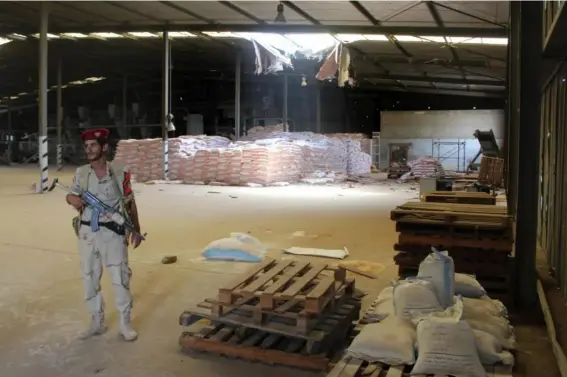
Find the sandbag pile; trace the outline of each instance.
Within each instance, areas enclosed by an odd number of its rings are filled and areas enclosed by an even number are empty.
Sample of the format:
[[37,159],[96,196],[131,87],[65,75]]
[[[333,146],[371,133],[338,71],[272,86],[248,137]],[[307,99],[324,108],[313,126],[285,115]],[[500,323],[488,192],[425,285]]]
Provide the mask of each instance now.
[[437,177],[442,176],[445,174],[441,163],[437,159],[430,157],[421,157],[413,161],[407,162],[411,169],[411,175],[418,178],[427,177]]
[[[331,138],[309,132],[300,132],[294,133],[275,131],[264,131],[269,127],[264,127],[233,143],[227,138],[215,136],[185,136],[169,139],[169,178],[173,180],[181,180],[186,183],[200,183],[234,185],[260,184],[264,185],[279,182],[293,183],[317,171],[334,172],[338,174],[358,174],[369,173],[371,168],[370,156],[361,151],[360,142],[345,138]],[[115,160],[130,167],[137,181],[142,182],[159,179],[163,176],[163,145],[161,139],[145,139],[143,140],[123,140],[119,142]]]
[[473,276],[454,273],[454,264],[448,253],[435,250],[420,264],[418,276],[395,282],[380,293],[365,318],[373,324],[364,326],[361,332],[353,341],[347,352],[351,356],[371,362],[380,362],[392,365],[413,365],[412,374],[423,375],[465,375],[475,377],[485,377],[486,373],[482,365],[492,365],[498,363],[512,366],[515,360],[510,352],[515,346],[515,339],[513,329],[508,320],[506,307],[499,301],[490,299],[482,286]]
[[[157,139],[127,140],[121,140],[118,144],[114,160],[128,166],[138,181],[143,182],[150,180],[160,179],[163,175],[163,140]],[[222,137],[201,135],[199,136],[184,136],[177,138],[168,139],[169,170],[170,170],[169,178],[174,180],[183,179],[186,170],[186,166],[192,159],[196,151],[211,148],[227,147],[230,143],[230,140]]]

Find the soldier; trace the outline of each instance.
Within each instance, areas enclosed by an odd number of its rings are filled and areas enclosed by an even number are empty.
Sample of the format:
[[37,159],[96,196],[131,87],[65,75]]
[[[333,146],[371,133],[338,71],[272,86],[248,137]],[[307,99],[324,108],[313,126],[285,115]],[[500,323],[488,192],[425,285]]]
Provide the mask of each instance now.
[[[85,205],[79,196],[71,194],[66,196],[66,202],[80,212],[74,223],[79,240],[79,249],[86,301],[92,316],[91,326],[81,336],[81,340],[105,333],[107,329],[104,323],[104,304],[100,283],[103,265],[110,275],[115,292],[117,308],[120,314],[119,331],[127,341],[134,341],[138,335],[131,325],[132,298],[129,287],[131,272],[128,263],[128,243],[137,248],[141,241],[137,236],[124,233],[124,228],[106,218],[103,213],[99,215],[99,229],[91,227],[92,209]],[[130,217],[138,233],[140,232],[138,213],[131,185],[131,175],[128,168],[107,161],[106,156],[108,146],[107,141],[109,133],[108,129],[94,129],[84,131],[81,135],[89,164],[79,167],[75,174],[72,190],[77,193],[88,190],[105,204],[124,210],[123,215]]]

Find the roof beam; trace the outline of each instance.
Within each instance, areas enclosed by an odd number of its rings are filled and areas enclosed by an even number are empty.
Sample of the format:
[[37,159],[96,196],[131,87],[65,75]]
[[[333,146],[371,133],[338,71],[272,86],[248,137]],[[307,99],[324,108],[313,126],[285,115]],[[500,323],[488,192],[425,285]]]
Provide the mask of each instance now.
[[[213,20],[207,18],[187,9],[176,4],[168,1],[159,1],[159,4],[169,7],[181,13],[183,13],[201,21],[205,22],[207,24],[216,24],[217,22]],[[176,31],[174,30],[169,30],[172,31]]]
[[363,74],[362,75],[365,79],[396,80],[402,81],[423,82],[431,82],[451,84],[460,84],[464,85],[468,84],[472,85],[489,86],[501,87],[505,87],[505,82],[501,81],[491,80],[467,80],[466,82],[461,79],[455,78],[441,77],[429,76],[425,77],[421,76],[401,75],[371,75],[367,76]]
[[412,86],[406,86],[405,88],[401,88],[397,86],[381,85],[366,85],[361,87],[361,89],[370,89],[386,91],[396,91],[412,93],[417,93],[441,95],[481,97],[488,98],[495,98],[504,99],[506,95],[505,90],[492,92],[458,90],[442,89],[437,89],[420,87]]
[[228,1],[219,1],[219,3],[236,12],[257,23],[258,24],[266,24],[266,22],[262,20],[250,13],[243,9]]
[[[447,37],[444,35],[443,37],[445,41],[446,46],[448,46],[453,57],[455,61],[460,69],[461,75],[467,86],[467,90],[471,90],[468,84],[466,84],[467,79],[466,78],[466,74],[462,66],[458,53],[452,45],[448,43]],[[444,30],[445,26],[443,21],[434,3],[430,1],[427,1],[426,4],[431,15],[437,25],[439,29]]]
[[[69,26],[53,25],[48,32],[53,34],[75,32],[79,33],[108,32],[115,32],[120,33],[145,31],[149,32],[174,31],[183,31],[196,33],[201,32],[260,32],[286,34],[301,33],[362,34],[422,35],[427,36],[449,36],[472,37],[483,37],[490,38],[507,37],[507,30],[502,28],[446,27],[442,29],[434,27],[412,26],[335,25],[318,25],[268,24],[264,25],[258,24],[195,24],[169,23],[134,24],[114,23],[80,26]],[[0,34],[18,33],[23,34],[37,34],[37,27],[11,27],[2,25],[0,29]]]
[[462,11],[446,5],[445,4],[434,1],[432,1],[436,6],[444,8],[460,14],[463,15],[467,16],[480,21],[503,28],[507,28],[507,26],[499,23],[495,22],[489,20],[472,14],[467,12]]
[[[370,22],[375,26],[380,26],[381,22],[374,17],[360,2],[356,1],[350,1],[351,5],[353,5],[357,10],[360,13]],[[387,34],[386,36],[390,42],[394,44],[397,49],[405,56],[408,58],[412,58],[412,56],[400,43],[393,35]]]

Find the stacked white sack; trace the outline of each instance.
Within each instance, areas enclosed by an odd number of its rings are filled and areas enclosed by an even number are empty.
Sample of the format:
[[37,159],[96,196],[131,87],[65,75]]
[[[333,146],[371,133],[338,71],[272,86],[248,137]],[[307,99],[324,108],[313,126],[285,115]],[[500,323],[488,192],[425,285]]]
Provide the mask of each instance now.
[[348,155],[347,160],[347,174],[351,175],[371,173],[371,157],[369,154],[362,152],[361,145],[360,141],[353,140],[349,139],[345,139],[344,142],[347,146]]
[[411,168],[411,173],[416,177],[438,177],[444,175],[444,170],[441,164],[437,159],[430,157],[421,157],[413,161],[407,163]]

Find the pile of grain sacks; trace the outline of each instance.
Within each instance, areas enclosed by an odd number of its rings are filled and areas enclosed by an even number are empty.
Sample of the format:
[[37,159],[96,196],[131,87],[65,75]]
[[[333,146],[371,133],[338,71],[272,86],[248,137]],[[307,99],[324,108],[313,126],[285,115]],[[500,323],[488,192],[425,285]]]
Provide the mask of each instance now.
[[[345,138],[332,138],[307,132],[289,133],[277,131],[263,132],[258,131],[234,143],[224,137],[190,136],[169,139],[169,180],[181,180],[186,183],[201,183],[235,185],[257,184],[268,185],[280,182],[293,183],[316,171],[329,171],[345,174],[360,174],[370,172],[370,156],[361,151],[360,142]],[[119,142],[115,158],[117,162],[128,165],[139,182],[162,179],[163,173],[163,146],[161,139],[145,139],[143,140],[124,140]]]
[[483,365],[503,364],[514,365],[514,357],[509,351],[515,348],[514,331],[508,320],[506,307],[499,301],[490,299],[481,285],[473,276],[454,273],[453,259],[447,253],[434,250],[420,265],[417,278],[393,282],[391,286],[384,289],[376,299],[367,315],[370,324],[364,326],[361,332],[353,341],[347,352],[354,357],[372,362],[380,362],[392,365],[414,365],[411,374],[428,375],[465,375],[473,377],[487,377]]

